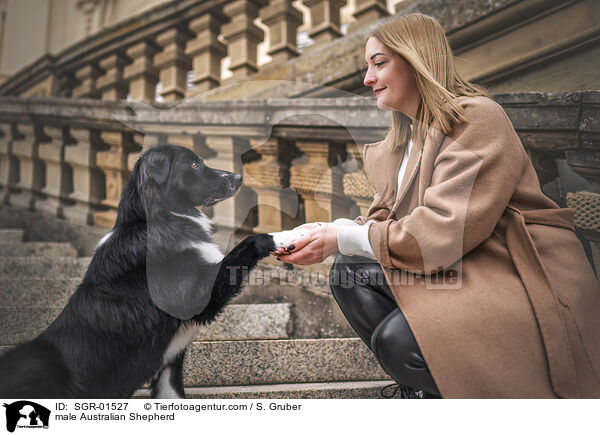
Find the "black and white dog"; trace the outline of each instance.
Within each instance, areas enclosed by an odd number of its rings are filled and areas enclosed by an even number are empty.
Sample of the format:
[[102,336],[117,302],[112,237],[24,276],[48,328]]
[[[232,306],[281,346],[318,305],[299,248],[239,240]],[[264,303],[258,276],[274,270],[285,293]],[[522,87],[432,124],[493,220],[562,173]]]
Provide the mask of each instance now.
[[195,325],[211,322],[228,302],[241,291],[244,274],[278,247],[271,235],[263,234],[249,236],[224,257],[211,239],[210,220],[194,207],[210,205],[234,195],[242,184],[242,176],[207,167],[197,155],[186,148],[167,145],[150,149],[141,156],[122,195],[114,228],[99,243],[82,282],[56,320],[34,340],[20,345],[0,357],[0,398],[128,398],[147,381],[152,380],[152,397],[171,398],[184,397],[182,370],[185,349],[193,337]]

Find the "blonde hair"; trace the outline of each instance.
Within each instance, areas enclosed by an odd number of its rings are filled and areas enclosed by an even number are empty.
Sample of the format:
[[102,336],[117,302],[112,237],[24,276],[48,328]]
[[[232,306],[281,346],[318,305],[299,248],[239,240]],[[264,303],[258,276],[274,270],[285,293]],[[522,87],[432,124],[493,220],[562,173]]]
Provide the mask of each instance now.
[[423,145],[430,125],[436,120],[443,134],[448,134],[457,123],[466,121],[462,108],[453,100],[459,96],[488,96],[484,89],[465,80],[456,69],[454,58],[443,28],[434,18],[420,13],[412,13],[391,18],[380,23],[369,33],[369,37],[373,36],[377,38],[386,46],[405,60],[415,72],[417,86],[420,97],[416,116],[417,122],[411,131],[409,118],[400,112],[393,111],[391,126],[383,143],[393,150],[399,147],[405,148],[411,136],[414,142]]

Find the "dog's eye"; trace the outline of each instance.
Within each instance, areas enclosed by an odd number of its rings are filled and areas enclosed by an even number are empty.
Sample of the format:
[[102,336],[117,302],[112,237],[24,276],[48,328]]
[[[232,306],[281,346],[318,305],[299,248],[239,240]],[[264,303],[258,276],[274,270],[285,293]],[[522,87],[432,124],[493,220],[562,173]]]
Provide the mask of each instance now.
[[198,162],[194,161],[191,166],[194,169],[199,169],[200,166],[199,166]]

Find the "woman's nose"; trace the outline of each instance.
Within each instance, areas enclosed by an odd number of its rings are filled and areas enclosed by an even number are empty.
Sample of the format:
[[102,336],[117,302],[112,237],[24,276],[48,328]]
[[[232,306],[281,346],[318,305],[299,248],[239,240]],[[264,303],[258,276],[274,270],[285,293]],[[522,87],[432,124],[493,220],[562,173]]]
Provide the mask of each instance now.
[[373,86],[371,85],[375,82],[375,78],[374,76],[370,71],[370,69],[368,69],[365,76],[363,83],[366,86]]

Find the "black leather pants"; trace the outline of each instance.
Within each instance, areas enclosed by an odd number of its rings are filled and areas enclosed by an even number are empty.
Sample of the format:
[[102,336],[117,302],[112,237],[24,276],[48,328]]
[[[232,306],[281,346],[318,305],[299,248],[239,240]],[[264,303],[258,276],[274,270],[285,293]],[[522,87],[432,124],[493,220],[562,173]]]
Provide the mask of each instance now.
[[426,397],[439,397],[439,392],[434,380],[429,371],[419,347],[406,319],[395,301],[380,265],[373,260],[358,256],[346,256],[338,254],[330,271],[330,286],[334,297],[348,321],[358,335],[373,352],[384,370],[398,383],[424,392]]

